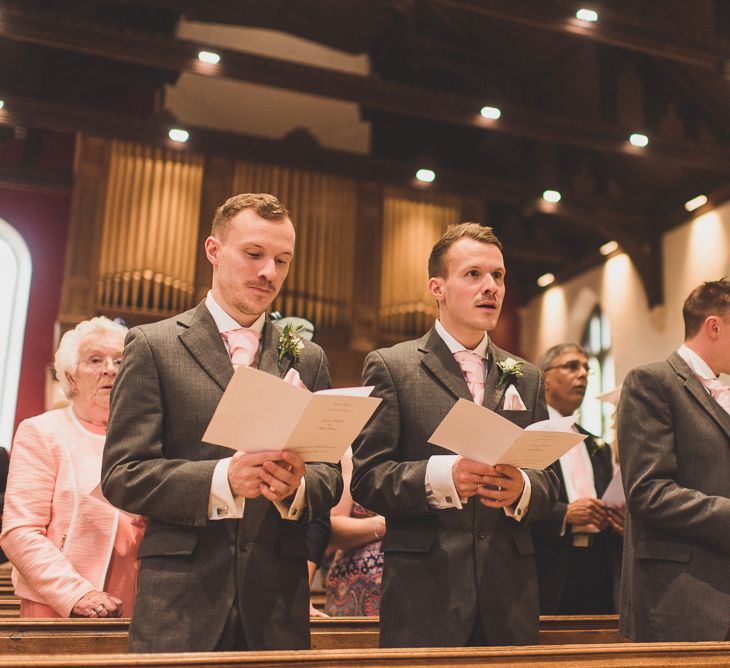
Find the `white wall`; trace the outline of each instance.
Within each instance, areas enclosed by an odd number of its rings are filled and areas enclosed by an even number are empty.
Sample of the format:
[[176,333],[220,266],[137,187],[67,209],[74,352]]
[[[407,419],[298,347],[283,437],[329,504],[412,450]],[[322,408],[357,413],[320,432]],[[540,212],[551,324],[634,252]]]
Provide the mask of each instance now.
[[663,261],[664,305],[649,311],[645,293],[637,272],[627,255],[620,254],[610,258],[601,266],[566,282],[547,289],[542,295],[531,300],[521,313],[521,337],[522,349],[527,358],[534,361],[550,346],[566,341],[580,341],[587,320],[595,305],[599,304],[610,322],[618,383],[622,382],[627,372],[635,366],[664,359],[683,342],[682,305],[692,289],[704,281],[715,280],[730,274],[730,202],[671,231],[663,237]]

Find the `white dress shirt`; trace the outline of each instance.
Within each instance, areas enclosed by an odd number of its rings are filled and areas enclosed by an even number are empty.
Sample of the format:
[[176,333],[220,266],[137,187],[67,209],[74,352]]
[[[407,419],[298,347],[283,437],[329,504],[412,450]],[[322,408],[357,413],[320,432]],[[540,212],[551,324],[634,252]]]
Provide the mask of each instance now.
[[[459,455],[434,455],[429,458],[427,465],[425,480],[425,488],[429,506],[435,509],[462,508],[467,503],[469,499],[460,499],[453,480],[453,465]],[[506,515],[518,521],[526,514],[531,496],[531,484],[527,475],[522,471],[524,482],[523,493],[514,508],[504,507],[503,509]],[[452,336],[447,331],[437,318],[435,325],[435,330],[444,341],[451,353],[468,350]],[[485,360],[484,370],[486,382],[488,347],[489,339],[486,331],[481,341],[471,352],[475,353]]]
[[[208,505],[208,517],[212,520],[243,518],[245,498],[233,495],[228,480],[228,473],[231,457],[220,459],[215,467],[211,483]],[[223,309],[216,301],[210,290],[204,303],[212,316],[220,333],[241,328],[240,324],[227,313]],[[274,503],[283,519],[296,520],[301,516],[301,512],[305,506],[305,481],[303,477],[291,506],[280,502]],[[248,328],[261,335],[265,321],[265,313],[261,313],[260,317]],[[228,342],[222,337],[224,344],[228,351]],[[255,364],[258,364],[258,352]]]
[[[591,498],[597,498],[595,486],[595,480],[593,468],[585,441],[581,441],[569,452],[560,457],[559,461],[563,476],[568,502],[572,502],[579,498],[577,494],[574,482],[572,457],[571,453],[574,449],[580,454],[588,479],[590,495]],[[555,419],[564,417],[554,408],[548,404],[549,419]],[[577,428],[573,424],[572,431],[578,433]]]
[[[682,344],[677,351],[678,355],[685,361],[694,373],[702,379],[707,380],[715,380],[717,377],[707,363],[693,350],[684,344]],[[711,394],[706,387],[704,388]]]

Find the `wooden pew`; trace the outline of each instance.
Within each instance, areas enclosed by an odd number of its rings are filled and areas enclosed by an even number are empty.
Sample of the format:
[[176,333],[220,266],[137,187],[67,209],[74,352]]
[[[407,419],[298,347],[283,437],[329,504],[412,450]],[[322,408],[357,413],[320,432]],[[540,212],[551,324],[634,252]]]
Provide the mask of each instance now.
[[730,665],[730,642],[711,643],[667,643],[588,645],[565,645],[517,647],[405,649],[389,650],[320,650],[277,652],[154,654],[126,655],[122,654],[10,655],[0,655],[0,668],[58,668],[62,667],[83,668],[160,668],[172,666],[187,668],[340,668],[344,666],[363,668],[432,668],[458,666],[462,668],[523,668],[527,665],[534,667],[588,668],[634,668],[650,666],[702,668]]
[[[107,620],[75,619],[40,620],[34,619],[0,619],[0,654],[111,653],[124,653],[127,648],[128,619]],[[600,616],[542,617],[540,625],[540,645],[579,643],[584,644],[602,644],[623,642],[617,631],[617,615]],[[372,649],[378,647],[379,633],[377,618],[342,618],[312,619],[312,649],[319,650]]]

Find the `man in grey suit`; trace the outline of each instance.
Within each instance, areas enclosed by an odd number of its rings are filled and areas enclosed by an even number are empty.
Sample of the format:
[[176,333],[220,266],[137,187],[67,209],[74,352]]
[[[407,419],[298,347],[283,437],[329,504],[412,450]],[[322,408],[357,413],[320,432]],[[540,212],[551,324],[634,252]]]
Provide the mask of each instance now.
[[691,293],[684,305],[685,343],[665,361],[632,370],[623,384],[618,416],[618,440],[627,504],[621,598],[621,632],[633,641],[730,641],[730,390],[717,380],[718,373],[730,373],[730,281],[723,280],[702,284]]
[[342,483],[339,467],[326,464],[305,464],[296,454],[280,451],[246,454],[202,442],[202,436],[237,364],[253,365],[268,373],[300,380],[313,391],[330,386],[326,356],[316,344],[302,341],[301,347],[282,344],[282,333],[264,315],[281,288],[294,255],[295,232],[285,207],[272,195],[246,194],[232,197],[217,210],[204,248],[213,268],[212,290],[200,305],[172,319],[132,329],[128,335],[123,361],[114,388],[102,470],[102,491],[114,505],[147,518],[147,528],[139,550],[138,594],[129,634],[130,652],[309,648],[307,556],[304,519],[329,510],[339,499]]
[[384,647],[449,646],[538,643],[538,595],[533,546],[527,522],[546,515],[555,501],[559,487],[553,471],[521,470],[508,466],[488,467],[427,443],[430,436],[458,399],[474,400],[522,427],[548,417],[539,370],[522,360],[512,359],[489,340],[488,333],[496,327],[505,292],[505,270],[500,243],[490,228],[468,223],[451,227],[433,248],[429,260],[429,290],[439,304],[439,320],[423,338],[372,352],[366,359],[362,378],[383,401],[378,412],[355,442],[352,496],[359,504],[386,517],[387,529],[382,545],[385,555],[380,608],[380,643]]

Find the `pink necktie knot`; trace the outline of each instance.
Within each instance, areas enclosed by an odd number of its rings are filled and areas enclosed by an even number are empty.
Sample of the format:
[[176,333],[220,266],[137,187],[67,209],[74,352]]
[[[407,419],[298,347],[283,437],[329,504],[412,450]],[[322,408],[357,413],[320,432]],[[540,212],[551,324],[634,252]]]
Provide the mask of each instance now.
[[221,334],[228,344],[229,352],[234,369],[240,366],[252,366],[259,346],[259,334],[250,328],[238,328],[240,329],[230,330]]
[[480,356],[470,351],[462,350],[454,353],[455,358],[459,364],[475,403],[482,405],[485,391],[484,372],[484,359]]
[[709,391],[711,395],[723,409],[730,413],[730,387],[725,386],[716,378],[709,379],[699,378]]

